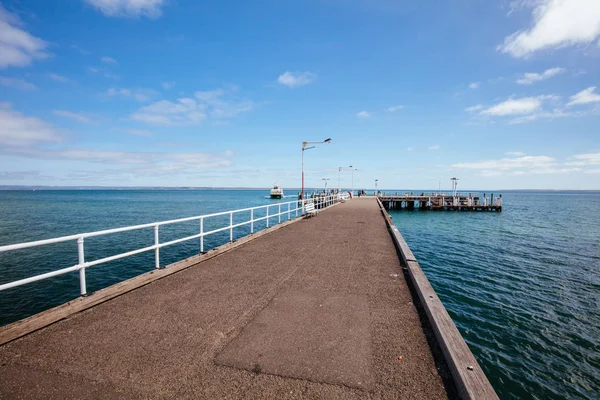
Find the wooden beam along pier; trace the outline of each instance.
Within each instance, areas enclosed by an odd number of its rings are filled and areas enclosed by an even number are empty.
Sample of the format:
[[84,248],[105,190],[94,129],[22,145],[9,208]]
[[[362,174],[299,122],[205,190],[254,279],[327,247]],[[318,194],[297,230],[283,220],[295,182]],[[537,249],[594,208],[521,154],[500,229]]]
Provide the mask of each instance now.
[[502,211],[502,194],[495,197],[493,193],[488,196],[485,192],[483,195],[476,193],[460,194],[442,193],[400,194],[388,194],[385,193],[377,195],[386,210],[415,210],[448,211],[493,211],[498,212]]

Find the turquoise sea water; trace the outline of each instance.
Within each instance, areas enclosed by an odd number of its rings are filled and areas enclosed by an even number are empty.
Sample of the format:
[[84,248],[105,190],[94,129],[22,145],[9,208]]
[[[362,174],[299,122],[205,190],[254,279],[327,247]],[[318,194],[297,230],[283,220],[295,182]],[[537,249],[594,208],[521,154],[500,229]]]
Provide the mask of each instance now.
[[[600,194],[504,193],[503,213],[391,211],[394,221],[411,247],[431,282],[501,398],[508,399],[598,398],[600,371]],[[0,191],[0,245],[204,214],[279,202],[265,198],[269,191],[239,190],[174,190]],[[70,274],[0,292],[0,326],[78,297],[79,292],[78,273]],[[77,264],[77,245],[73,242],[0,254],[0,284]],[[90,268],[87,272],[88,292],[96,290],[154,269],[154,256],[152,252]],[[154,244],[153,229],[86,239],[86,261]],[[198,253],[198,239],[161,249],[161,264],[165,265]],[[196,222],[161,228],[161,241],[198,233],[199,228]],[[229,240],[228,231],[206,238],[206,250]],[[228,224],[226,218],[207,222],[206,230]],[[247,235],[249,226],[234,230],[235,237]]]

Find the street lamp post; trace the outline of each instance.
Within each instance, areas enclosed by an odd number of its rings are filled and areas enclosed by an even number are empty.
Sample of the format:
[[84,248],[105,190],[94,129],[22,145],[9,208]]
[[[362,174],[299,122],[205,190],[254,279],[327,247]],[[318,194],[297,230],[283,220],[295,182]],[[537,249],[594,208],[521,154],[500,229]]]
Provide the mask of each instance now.
[[352,168],[352,182],[351,191],[353,197],[354,194],[354,188],[353,179],[354,171],[358,171],[358,169],[354,168],[352,165],[348,167]]
[[329,178],[322,178],[323,182],[324,180],[325,186],[325,192],[327,188],[327,181],[331,179]]
[[340,167],[342,166],[338,167],[338,189],[340,193],[341,191],[341,172],[342,168],[352,168],[352,166],[344,167]]
[[302,196],[303,206],[301,207],[304,207],[304,201],[305,197],[304,188],[304,151],[310,149],[314,148],[316,146],[311,146],[307,147],[307,145],[312,144],[316,145],[317,144],[327,143],[331,143],[332,138],[328,138],[324,140],[319,142],[302,142]]
[[375,182],[376,194],[377,196],[378,190],[378,179],[375,179]]

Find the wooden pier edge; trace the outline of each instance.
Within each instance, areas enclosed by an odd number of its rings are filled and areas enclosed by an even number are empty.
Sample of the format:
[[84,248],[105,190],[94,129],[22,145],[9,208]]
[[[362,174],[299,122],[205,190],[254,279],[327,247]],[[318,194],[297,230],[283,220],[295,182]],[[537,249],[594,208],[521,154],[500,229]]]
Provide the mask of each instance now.
[[445,308],[435,292],[407,244],[379,199],[377,199],[381,211],[403,263],[408,270],[409,275],[435,334],[436,338],[451,372],[455,386],[461,399],[498,399],[497,395],[486,376]]
[[[72,315],[117,297],[175,273],[197,265],[202,262],[239,247],[253,240],[301,220],[304,216],[300,215],[289,220],[225,244],[212,249],[204,254],[199,254],[166,266],[158,270],[153,270],[129,279],[99,290],[85,297],[78,297],[66,303],[4,326],[0,327],[0,346],[67,318]],[[339,202],[322,210],[337,206]]]

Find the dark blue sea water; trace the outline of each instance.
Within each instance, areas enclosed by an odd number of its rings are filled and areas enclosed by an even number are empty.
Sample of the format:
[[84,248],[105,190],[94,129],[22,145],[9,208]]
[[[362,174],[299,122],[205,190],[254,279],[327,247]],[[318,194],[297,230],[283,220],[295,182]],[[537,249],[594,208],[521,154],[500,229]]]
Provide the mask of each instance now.
[[[503,213],[391,211],[393,218],[501,398],[508,399],[598,398],[600,371],[600,194],[504,193]],[[260,205],[278,201],[266,199],[267,191],[239,190],[176,190],[64,191],[0,191],[0,245],[185,217]],[[0,292],[0,326],[76,298],[79,293],[78,273],[71,274]],[[73,242],[0,254],[0,283],[6,282],[77,264],[77,245]],[[153,269],[155,256],[151,252],[87,269],[88,292],[96,290]],[[86,239],[86,261],[154,244],[153,229]],[[198,253],[200,241],[194,240],[161,249],[161,264],[165,265]],[[199,232],[198,221],[161,228],[161,242]],[[229,241],[229,232],[206,237],[206,250]],[[228,224],[226,217],[207,222],[206,230]],[[247,226],[235,229],[235,238],[249,234]],[[240,215],[238,222],[249,215]]]
[[428,278],[501,398],[508,399],[600,399],[600,194],[520,193],[504,193],[502,213],[391,211],[394,222],[415,254]]

